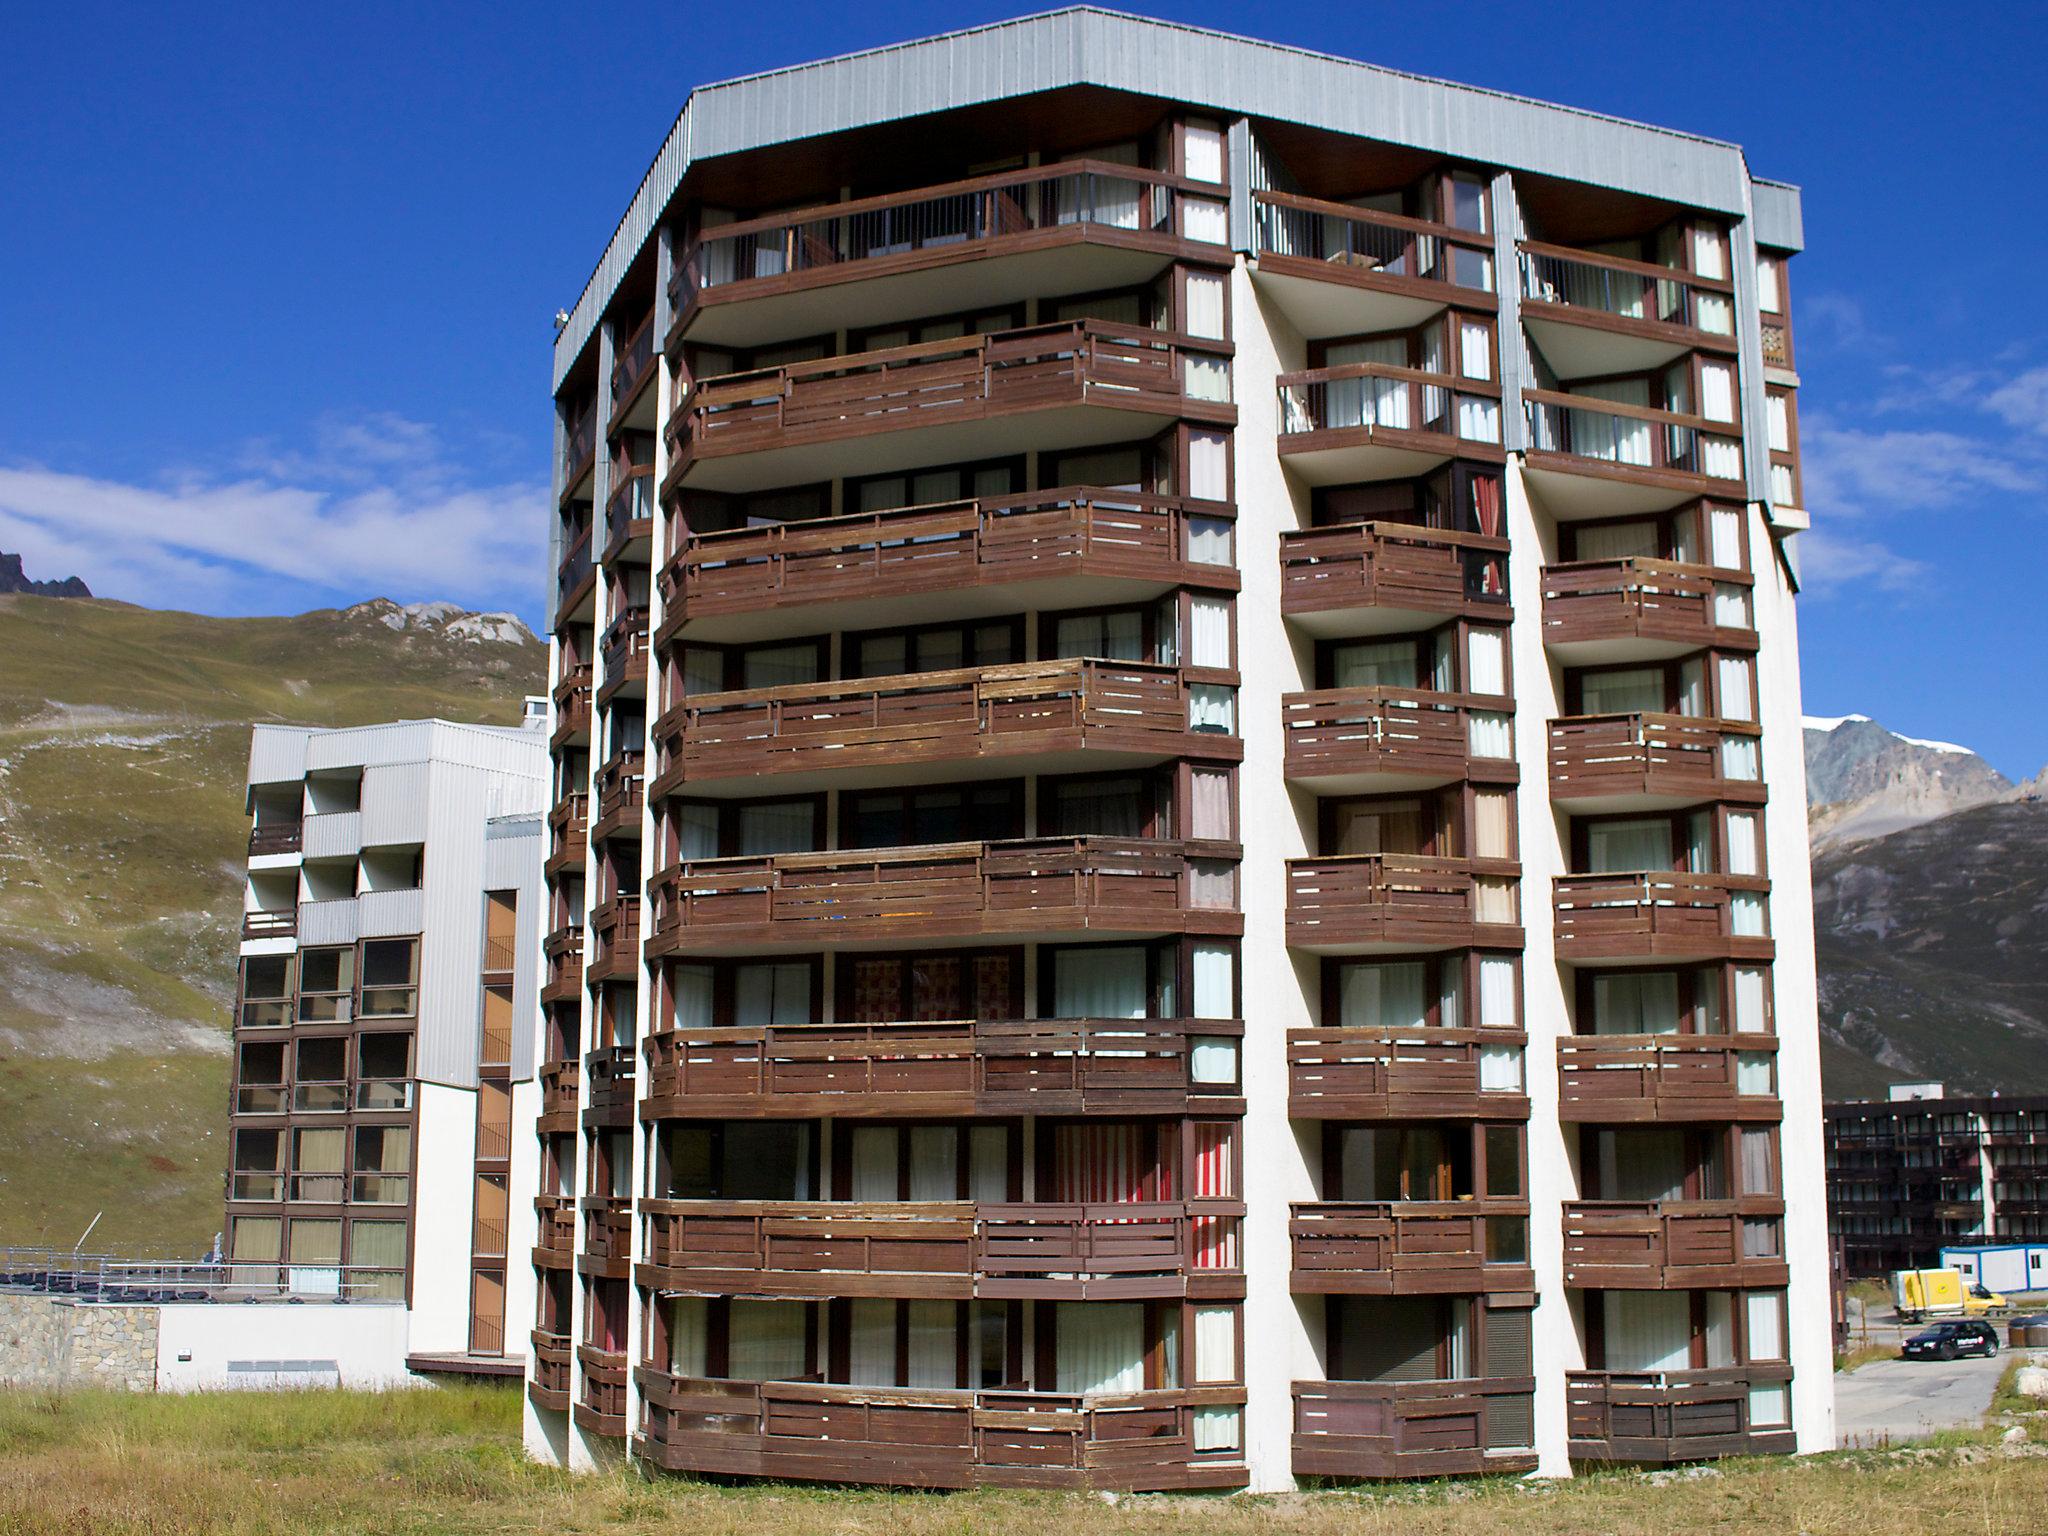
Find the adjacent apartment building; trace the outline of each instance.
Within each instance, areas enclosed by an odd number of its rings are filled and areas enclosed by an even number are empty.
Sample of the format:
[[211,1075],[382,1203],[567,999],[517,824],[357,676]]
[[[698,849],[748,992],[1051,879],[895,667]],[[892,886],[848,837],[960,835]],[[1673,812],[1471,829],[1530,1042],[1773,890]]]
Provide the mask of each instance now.
[[1860,1276],[1940,1263],[1943,1248],[1960,1245],[2048,1242],[2048,1098],[2037,1096],[1946,1097],[1938,1085],[1914,1085],[1908,1098],[1895,1092],[1888,1100],[1828,1104],[1824,1114],[1830,1228],[1848,1274]]
[[1753,177],[1737,146],[1181,26],[1076,9],[705,87],[691,94],[558,336],[551,838],[528,1446],[555,1461],[861,1482],[1167,1489],[1512,1471],[1831,1446],[1828,1269],[1794,602],[1801,509],[1787,260],[1802,244],[1797,190]]
[[[345,730],[255,726],[248,767],[250,838],[234,1038],[224,1297],[246,1292],[405,1306],[404,1353],[385,1364],[392,1378],[406,1369],[520,1370],[533,1297],[530,1194],[535,1181],[536,1053],[548,760],[543,712],[524,727],[497,728],[419,719]],[[335,1354],[325,1329],[348,1326],[345,1317],[308,1307],[307,1367]]]

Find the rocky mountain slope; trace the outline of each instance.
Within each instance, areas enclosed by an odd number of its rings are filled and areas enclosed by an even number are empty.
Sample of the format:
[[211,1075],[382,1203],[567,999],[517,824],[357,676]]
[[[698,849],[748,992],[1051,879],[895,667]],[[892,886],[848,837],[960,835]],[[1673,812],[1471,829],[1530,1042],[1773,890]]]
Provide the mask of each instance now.
[[71,1243],[100,1210],[94,1243],[197,1251],[219,1227],[234,938],[247,825],[242,806],[250,721],[337,725],[428,715],[510,724],[524,695],[543,690],[546,650],[512,615],[474,615],[448,604],[397,605],[383,600],[287,618],[224,619],[38,596],[0,596],[0,989],[0,1241]]
[[92,594],[84,581],[75,575],[59,580],[34,581],[26,577],[22,555],[0,551],[0,595],[14,594],[90,598]]
[[1810,840],[1816,851],[1884,835],[1971,807],[2005,798],[2013,792],[2013,784],[1968,747],[1901,736],[1861,714],[1832,719],[1807,718],[1805,734]]

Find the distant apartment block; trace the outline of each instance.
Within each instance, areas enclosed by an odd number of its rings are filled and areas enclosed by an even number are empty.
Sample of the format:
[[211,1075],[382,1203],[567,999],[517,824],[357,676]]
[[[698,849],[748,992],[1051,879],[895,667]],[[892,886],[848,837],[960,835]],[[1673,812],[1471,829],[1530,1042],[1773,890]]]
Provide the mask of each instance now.
[[972,30],[695,90],[557,338],[549,900],[527,1445],[550,1460],[842,1482],[1159,1489],[1526,1471],[1832,1446],[1828,1273],[1794,594],[1801,512],[1788,260],[1802,245],[1798,191],[1753,177],[1737,146],[1191,28],[1082,10]]
[[248,773],[251,826],[235,1027],[226,1228],[227,1288],[405,1305],[406,1355],[416,1368],[519,1368],[533,1295],[529,1203],[511,1198],[537,1178],[533,1135],[548,748],[540,720],[521,729],[418,720],[342,730],[255,726]]
[[1944,1247],[2048,1241],[2048,1096],[1944,1096],[1940,1084],[1920,1084],[1885,1100],[1827,1104],[1825,1119],[1830,1232],[1840,1250],[1847,1274],[1858,1276],[1937,1264]]

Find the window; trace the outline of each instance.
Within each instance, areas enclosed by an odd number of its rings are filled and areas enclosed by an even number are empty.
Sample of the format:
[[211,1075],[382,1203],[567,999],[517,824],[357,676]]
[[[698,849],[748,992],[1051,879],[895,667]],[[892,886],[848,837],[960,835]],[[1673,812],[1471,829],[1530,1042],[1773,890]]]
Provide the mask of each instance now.
[[409,938],[365,941],[362,946],[362,1017],[410,1016],[417,1012],[417,974],[418,940]]
[[842,846],[858,849],[1001,840],[1018,836],[1022,825],[1022,788],[1012,782],[986,785],[946,786],[915,790],[862,791],[848,795],[842,813]]
[[1224,178],[1224,136],[1221,128],[1211,123],[1190,120],[1183,128],[1184,174],[1188,179],[1220,185]]
[[670,1199],[747,1200],[812,1199],[812,1127],[806,1122],[735,1122],[711,1123],[672,1123],[665,1125]]
[[848,637],[848,677],[864,678],[1004,665],[1021,658],[1021,635],[1018,622],[1007,620],[987,623],[944,625],[907,630],[873,632]]
[[404,1301],[407,1229],[403,1221],[355,1221],[349,1225],[349,1293],[353,1298],[392,1301]]
[[356,957],[353,949],[314,949],[302,951],[299,957],[299,1018],[305,1022],[347,1022],[351,1019]]

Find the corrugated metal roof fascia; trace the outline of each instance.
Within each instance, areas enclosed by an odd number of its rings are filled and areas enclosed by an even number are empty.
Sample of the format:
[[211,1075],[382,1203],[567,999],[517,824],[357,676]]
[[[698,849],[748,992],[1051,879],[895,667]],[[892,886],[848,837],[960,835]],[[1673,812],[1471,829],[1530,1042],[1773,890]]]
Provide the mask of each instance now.
[[1110,12],[1069,9],[705,86],[693,92],[646,173],[555,345],[555,390],[590,340],[602,311],[695,159],[1075,84],[1090,84],[1199,103],[1225,113],[1266,117],[1420,146],[1499,167],[1580,180],[1733,214],[1745,207],[1748,175],[1739,147],[1671,130],[1250,39]]
[[1796,252],[1804,249],[1803,206],[1800,188],[1792,184],[1762,179],[1753,179],[1751,192],[1756,242],[1761,247],[1774,250]]

